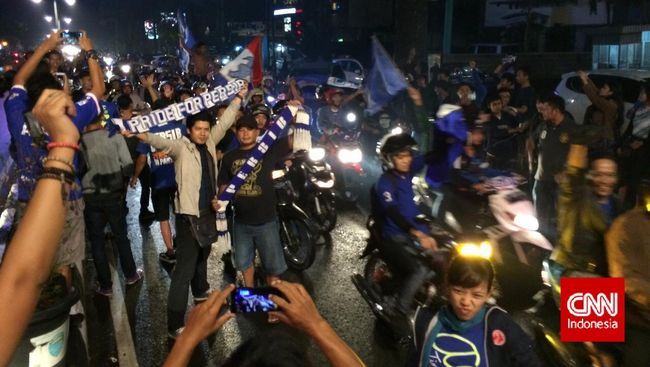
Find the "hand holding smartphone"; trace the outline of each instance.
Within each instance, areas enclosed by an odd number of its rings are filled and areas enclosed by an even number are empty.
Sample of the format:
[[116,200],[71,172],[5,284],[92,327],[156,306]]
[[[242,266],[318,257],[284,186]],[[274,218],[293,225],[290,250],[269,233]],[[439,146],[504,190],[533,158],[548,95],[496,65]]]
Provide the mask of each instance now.
[[238,288],[233,291],[230,296],[230,311],[233,313],[265,313],[278,310],[278,306],[271,300],[270,295],[283,296],[277,289],[268,287],[263,287],[261,288]]
[[61,31],[61,36],[63,45],[79,45],[79,42],[82,35],[82,32],[64,31],[62,33]]

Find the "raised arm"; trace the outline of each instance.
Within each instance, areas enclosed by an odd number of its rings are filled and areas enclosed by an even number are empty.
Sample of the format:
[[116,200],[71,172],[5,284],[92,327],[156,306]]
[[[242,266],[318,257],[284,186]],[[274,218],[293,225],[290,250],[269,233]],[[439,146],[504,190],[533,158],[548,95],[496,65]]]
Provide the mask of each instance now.
[[[7,365],[34,312],[42,287],[49,277],[63,229],[66,207],[62,193],[62,183],[60,179],[47,177],[39,179],[25,215],[9,245],[0,270],[0,307],[3,311],[0,315],[0,341],[0,366]],[[47,89],[42,93],[33,110],[34,115],[51,137],[52,142],[77,145],[80,134],[67,115],[75,115],[75,108],[71,98],[62,91]],[[71,162],[74,156],[74,149],[62,148],[51,148],[48,155],[58,161],[46,161],[44,168],[54,168],[73,174],[68,165],[58,162],[60,160]]]
[[598,89],[594,83],[584,71],[577,71],[578,75],[583,83],[583,88],[585,93],[588,97],[591,102],[599,109],[610,114],[614,114],[617,112],[618,108],[615,102],[599,95]]
[[229,128],[235,123],[237,116],[239,110],[242,102],[248,92],[248,87],[245,85],[233,99],[220,118],[218,122],[211,129],[210,133],[213,140],[215,144],[219,143],[226,133]]
[[[97,55],[95,55],[87,58],[88,68],[89,66],[89,72],[92,82],[92,88],[90,92],[98,99],[104,95],[105,91],[104,77]],[[81,49],[87,53],[93,51],[94,51],[93,45],[91,40],[85,31],[83,31],[81,36],[79,42]]]
[[20,85],[24,86],[28,79],[32,76],[43,57],[51,50],[56,48],[62,41],[59,29],[51,33],[48,38],[39,45],[32,55],[18,71],[14,78],[14,85]]
[[150,96],[152,101],[152,104],[156,102],[160,98],[157,92],[154,87],[154,77],[155,75],[153,73],[146,76],[141,76],[140,79],[141,84],[143,85]]

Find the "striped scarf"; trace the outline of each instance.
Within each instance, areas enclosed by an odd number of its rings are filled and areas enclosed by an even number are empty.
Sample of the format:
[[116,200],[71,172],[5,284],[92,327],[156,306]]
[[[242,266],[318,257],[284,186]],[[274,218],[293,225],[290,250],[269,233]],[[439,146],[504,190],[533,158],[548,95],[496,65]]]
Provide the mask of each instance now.
[[[252,151],[245,164],[239,169],[226,188],[218,197],[219,207],[217,214],[216,224],[218,235],[218,240],[212,245],[217,254],[225,253],[230,248],[230,236],[228,232],[226,213],[226,208],[228,204],[233,198],[238,190],[269,149],[293,119],[297,112],[297,107],[291,106],[287,106],[275,117],[272,123],[256,146]],[[297,126],[296,130],[305,128]],[[309,121],[307,118],[307,130]]]

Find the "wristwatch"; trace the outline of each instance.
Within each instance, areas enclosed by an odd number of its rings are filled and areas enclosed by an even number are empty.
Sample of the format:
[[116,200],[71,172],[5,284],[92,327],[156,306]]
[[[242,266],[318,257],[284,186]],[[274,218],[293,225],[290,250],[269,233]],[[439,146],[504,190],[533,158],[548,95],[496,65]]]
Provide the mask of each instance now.
[[86,60],[91,59],[91,58],[96,60],[97,62],[100,59],[99,54],[96,50],[92,49],[91,50],[85,51],[85,58]]

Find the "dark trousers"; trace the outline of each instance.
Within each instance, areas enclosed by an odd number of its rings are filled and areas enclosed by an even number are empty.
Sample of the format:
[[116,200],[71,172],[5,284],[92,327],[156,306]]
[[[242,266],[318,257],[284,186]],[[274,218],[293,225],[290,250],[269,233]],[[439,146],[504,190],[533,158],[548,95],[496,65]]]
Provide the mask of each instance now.
[[184,318],[187,307],[187,303],[189,288],[191,285],[193,297],[199,296],[209,290],[209,284],[207,280],[207,262],[211,248],[211,246],[201,247],[192,234],[188,217],[184,215],[178,215],[176,218],[176,241],[177,245],[176,252],[176,264],[172,274],[168,298],[168,304],[167,308],[168,318],[168,329],[171,333],[184,325]]
[[85,207],[84,214],[86,226],[91,245],[92,253],[97,273],[97,278],[99,283],[102,288],[109,288],[112,286],[110,270],[108,260],[105,249],[105,235],[104,230],[107,223],[109,224],[114,237],[113,242],[117,249],[122,270],[125,277],[128,278],[135,276],[136,272],[136,268],[129,240],[127,234],[126,214],[122,198],[120,194],[104,194],[100,195],[84,195]]
[[419,289],[427,278],[430,272],[426,267],[415,258],[416,251],[411,244],[410,239],[405,236],[393,236],[383,241],[380,246],[380,250],[382,257],[388,264],[403,280],[403,285],[399,291],[398,300],[398,305],[402,310],[406,311],[410,310],[413,301]]
[[554,181],[544,181],[536,180],[533,192],[535,207],[540,225],[540,231],[551,243],[555,243],[558,235],[557,230],[557,221],[558,209],[557,205],[558,197],[558,184]]
[[148,210],[149,203],[150,199],[151,187],[151,175],[149,165],[146,163],[143,169],[138,178],[141,186],[140,205],[140,214]]

